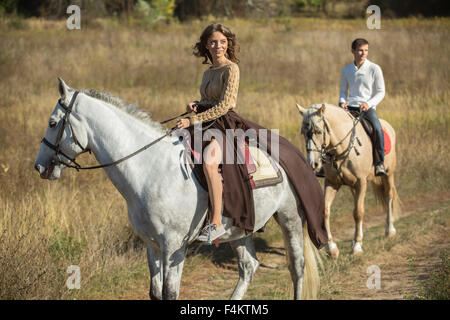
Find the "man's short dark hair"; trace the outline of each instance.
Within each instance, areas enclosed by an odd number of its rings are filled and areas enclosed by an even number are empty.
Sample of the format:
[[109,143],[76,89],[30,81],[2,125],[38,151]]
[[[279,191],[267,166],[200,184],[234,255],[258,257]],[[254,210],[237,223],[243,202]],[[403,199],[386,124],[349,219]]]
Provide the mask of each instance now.
[[365,39],[361,38],[358,38],[353,41],[351,46],[352,50],[357,50],[360,46],[368,44],[367,45],[370,43]]

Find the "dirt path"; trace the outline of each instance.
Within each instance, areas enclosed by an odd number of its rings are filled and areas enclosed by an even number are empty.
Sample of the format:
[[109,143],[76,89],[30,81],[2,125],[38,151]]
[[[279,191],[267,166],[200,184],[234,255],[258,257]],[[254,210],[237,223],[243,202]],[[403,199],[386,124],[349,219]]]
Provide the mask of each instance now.
[[[442,250],[450,248],[447,238],[449,233],[449,228],[439,227],[433,229],[432,234],[417,238],[407,243],[396,246],[388,252],[383,252],[371,258],[363,265],[347,273],[343,276],[336,277],[341,283],[345,284],[345,289],[340,299],[386,299],[384,300],[402,299],[414,297],[418,287],[418,281],[426,279],[440,262],[439,254]],[[367,273],[367,268],[373,265],[379,266],[381,273],[380,288],[368,289],[366,283],[370,274]]]
[[[401,299],[412,299],[417,292],[420,281],[427,279],[431,273],[437,268],[440,262],[440,253],[445,250],[449,251],[450,247],[448,236],[450,229],[448,218],[442,219],[443,215],[449,213],[450,205],[448,201],[439,209],[425,213],[431,221],[426,220],[422,226],[425,230],[420,230],[414,235],[414,230],[406,231],[411,233],[409,238],[399,241],[391,246],[387,246],[386,250],[380,250],[375,254],[368,254],[362,262],[343,272],[333,274],[330,278],[330,282],[336,283],[335,287],[339,287],[338,294],[335,298],[331,294],[324,295],[328,298],[347,299],[382,299],[386,300]],[[380,288],[367,288],[367,281],[373,273],[367,270],[371,266],[377,266],[380,271]]]
[[[341,252],[338,261],[325,260],[325,270],[322,276],[320,299],[405,299],[413,297],[417,289],[419,280],[426,279],[440,262],[439,253],[450,248],[448,237],[450,229],[449,217],[450,207],[450,193],[447,192],[414,199],[403,204],[403,211],[396,225],[398,234],[392,239],[385,239],[384,234],[384,214],[378,209],[372,209],[366,212],[364,254],[357,257],[349,255],[353,230],[352,216],[343,217],[333,225]],[[180,299],[228,299],[238,278],[237,261],[228,246],[222,244],[218,249],[209,250],[207,254],[191,254],[186,261],[180,291]],[[275,239],[268,247],[256,237],[255,240],[260,267],[244,299],[292,299],[293,295],[292,285],[286,263],[284,244],[281,239]],[[148,280],[145,280],[119,299],[148,299]],[[367,271],[368,266],[378,266],[380,270],[380,289],[368,289],[366,283],[370,275]]]

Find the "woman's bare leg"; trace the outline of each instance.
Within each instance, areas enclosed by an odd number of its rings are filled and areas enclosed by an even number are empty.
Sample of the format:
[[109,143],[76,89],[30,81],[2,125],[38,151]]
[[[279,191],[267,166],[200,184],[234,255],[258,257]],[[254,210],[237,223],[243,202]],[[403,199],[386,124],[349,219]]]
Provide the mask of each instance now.
[[222,192],[223,188],[221,178],[218,171],[218,168],[222,158],[222,152],[220,146],[216,140],[212,139],[210,144],[206,148],[204,152],[204,163],[203,168],[208,184],[209,194],[213,212],[212,213],[211,224],[216,224],[219,228],[222,224],[221,214],[222,204]]

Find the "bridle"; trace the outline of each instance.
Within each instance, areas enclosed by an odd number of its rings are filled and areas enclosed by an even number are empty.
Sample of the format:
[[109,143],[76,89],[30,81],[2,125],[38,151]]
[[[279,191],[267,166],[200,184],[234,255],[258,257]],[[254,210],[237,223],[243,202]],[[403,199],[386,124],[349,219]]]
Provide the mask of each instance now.
[[[76,91],[73,95],[70,102],[68,106],[64,104],[61,98],[58,100],[58,104],[65,110],[65,113],[56,138],[55,144],[51,144],[45,137],[40,141],[56,152],[51,162],[51,165],[54,166],[59,164],[63,164],[70,167],[72,162],[76,168],[82,168],[75,160],[75,159],[70,157],[66,154],[60,149],[61,140],[66,127],[68,125],[71,131],[73,138],[75,142],[81,149],[83,153],[91,150],[83,147],[79,141],[76,137],[71,123],[69,118],[72,111],[73,106],[79,92],[80,91]],[[66,163],[61,160],[60,155],[64,156],[64,157],[70,161],[70,163]]]
[[[60,98],[58,101],[59,105],[66,111],[62,120],[62,124],[58,132],[55,144],[51,144],[45,137],[40,141],[56,152],[55,153],[50,165],[54,167],[55,166],[61,164],[67,167],[78,170],[87,170],[103,168],[113,166],[118,164],[134,156],[147,149],[169,135],[178,128],[176,126],[170,129],[167,133],[155,140],[136,151],[116,161],[105,164],[87,167],[83,167],[76,162],[75,159],[70,157],[63,152],[60,148],[61,139],[67,125],[69,126],[73,138],[76,144],[80,147],[82,151],[80,154],[87,152],[92,152],[87,148],[83,147],[76,136],[69,118],[73,108],[74,103],[80,91],[75,91],[68,106],[66,106]],[[193,112],[191,110],[180,115],[161,122],[159,123],[162,124]],[[69,163],[61,161],[60,154],[70,161]]]
[[[309,119],[312,124],[312,129],[305,134],[305,135],[307,139],[307,152],[318,152],[320,155],[323,161],[326,157],[327,153],[326,140],[326,133],[330,134],[330,131],[329,126],[324,116],[321,116],[318,122],[314,121],[315,120]],[[315,133],[314,132],[314,128],[320,128],[320,132],[318,133],[322,133],[322,143],[321,148],[318,147],[316,143],[312,138]],[[323,121],[324,125],[325,128],[321,128],[318,123]],[[310,141],[311,141],[315,148],[310,148]]]
[[[359,155],[359,151],[355,147],[355,139],[361,147],[361,143],[356,135],[356,127],[359,122],[361,117],[363,113],[361,112],[360,116],[354,117],[347,113],[352,117],[353,125],[349,132],[335,145],[330,148],[326,146],[326,138],[327,132],[331,137],[331,131],[329,125],[323,114],[318,121],[314,121],[313,119],[309,119],[313,126],[313,128],[305,134],[307,141],[307,152],[319,152],[321,159],[324,163],[330,162],[337,171],[338,176],[340,177],[342,166],[344,162],[343,160],[338,167],[337,163],[338,161],[347,159],[352,149],[355,149],[356,154]],[[320,133],[322,133],[322,138],[323,138],[321,147],[319,148],[316,143],[312,138],[315,133],[313,132],[315,127],[320,128]],[[336,153],[337,149],[346,139],[350,134],[350,141],[348,146],[342,153],[338,154]],[[324,128],[319,126],[319,122],[324,122]],[[310,148],[310,142],[311,140],[315,148]]]

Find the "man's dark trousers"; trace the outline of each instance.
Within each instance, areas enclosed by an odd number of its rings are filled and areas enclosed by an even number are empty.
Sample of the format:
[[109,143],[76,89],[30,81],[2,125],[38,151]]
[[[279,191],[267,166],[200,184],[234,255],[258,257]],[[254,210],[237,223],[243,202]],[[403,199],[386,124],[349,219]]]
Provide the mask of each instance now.
[[[369,110],[364,113],[364,117],[372,124],[374,131],[374,136],[375,140],[374,143],[374,147],[379,155],[379,159],[381,163],[384,163],[384,136],[381,125],[376,112],[375,109],[371,108]],[[376,166],[380,163],[375,163]]]

